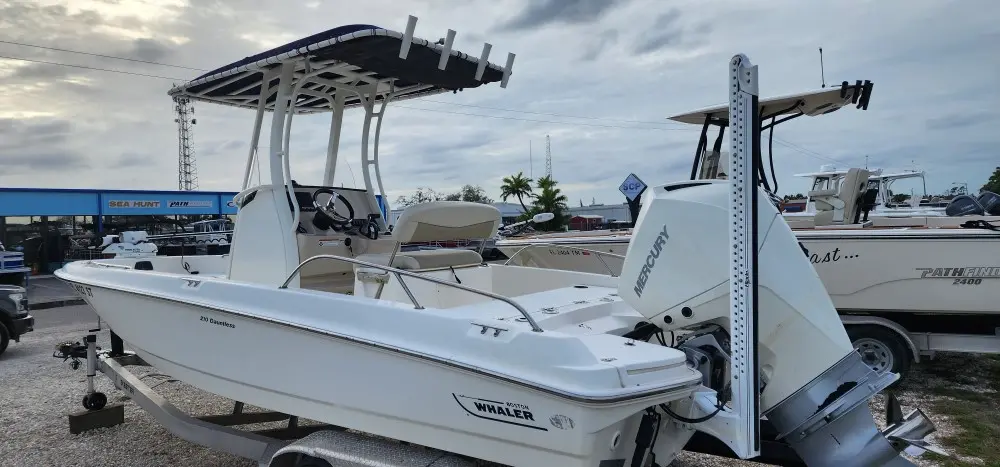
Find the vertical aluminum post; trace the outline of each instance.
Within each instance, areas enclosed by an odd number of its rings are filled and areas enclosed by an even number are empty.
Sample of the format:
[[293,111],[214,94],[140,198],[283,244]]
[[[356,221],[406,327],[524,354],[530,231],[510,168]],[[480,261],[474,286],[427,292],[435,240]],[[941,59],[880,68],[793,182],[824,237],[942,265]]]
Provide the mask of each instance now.
[[729,164],[731,181],[730,204],[731,265],[730,291],[731,347],[731,386],[735,411],[739,418],[740,428],[744,435],[734,447],[741,458],[756,457],[760,452],[759,423],[760,418],[757,349],[757,214],[757,178],[755,149],[759,151],[757,144],[759,133],[757,69],[744,54],[732,57],[730,64],[730,97],[729,122],[731,153]]

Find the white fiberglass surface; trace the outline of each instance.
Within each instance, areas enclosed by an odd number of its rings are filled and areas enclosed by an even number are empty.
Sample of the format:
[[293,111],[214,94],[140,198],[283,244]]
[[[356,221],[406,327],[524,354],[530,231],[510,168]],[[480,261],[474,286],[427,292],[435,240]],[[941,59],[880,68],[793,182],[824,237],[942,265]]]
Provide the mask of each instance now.
[[147,261],[152,264],[153,271],[161,273],[184,275],[198,275],[216,277],[226,276],[229,264],[228,255],[194,255],[192,256],[156,256],[140,258],[129,258],[98,260],[92,260],[93,263],[110,266],[124,266],[130,268],[135,268],[136,262]]
[[[517,301],[518,297],[559,289],[571,289],[581,286],[589,286],[613,289],[617,284],[616,279],[605,275],[518,266],[484,265],[422,272],[423,275],[511,298]],[[409,277],[404,277],[404,282],[420,305],[425,307],[445,309],[497,301],[498,306],[508,306],[508,312],[518,313],[516,309],[486,296],[444,285]],[[380,298],[409,304],[411,301],[395,277],[390,277]]]
[[[500,300],[441,309],[428,302],[425,309],[417,309],[408,303],[300,289],[287,289],[209,277],[194,281],[197,276],[179,276],[71,263],[56,273],[59,277],[82,286],[140,297],[153,303],[175,303],[171,307],[195,306],[224,323],[245,318],[275,326],[308,330],[357,342],[372,344],[455,361],[477,368],[489,368],[513,378],[575,396],[591,398],[620,397],[696,381],[698,376],[685,370],[683,353],[674,349],[643,343],[627,347],[616,335],[630,329],[641,318],[619,300],[603,301],[614,289],[595,286],[583,300],[576,288],[554,289],[551,296],[537,296],[523,306],[539,316],[543,307],[561,307],[559,317],[565,320],[598,320],[605,316],[620,315],[618,319],[604,322],[607,331],[597,329],[574,336],[561,332],[533,332],[515,308]],[[94,307],[115,328],[132,327],[132,334],[146,332],[134,326],[135,314],[121,315],[114,306]],[[622,385],[623,372],[632,367],[663,369],[626,376],[635,384]],[[498,335],[479,331],[483,324],[503,327],[507,332]],[[613,358],[612,363],[600,363],[599,358]],[[187,316],[197,324],[197,316]],[[122,335],[127,340],[139,337]]]

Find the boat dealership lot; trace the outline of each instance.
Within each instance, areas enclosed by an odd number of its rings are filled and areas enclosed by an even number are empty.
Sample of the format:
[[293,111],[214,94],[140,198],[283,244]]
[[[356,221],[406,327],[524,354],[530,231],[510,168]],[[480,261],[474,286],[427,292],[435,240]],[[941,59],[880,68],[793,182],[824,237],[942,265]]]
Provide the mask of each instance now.
[[[67,415],[81,410],[80,401],[86,390],[84,368],[74,371],[63,361],[52,357],[53,347],[60,342],[80,340],[96,323],[96,316],[87,304],[34,311],[39,324],[32,337],[9,349],[0,359],[0,424],[6,427],[0,441],[0,465],[10,467],[48,465],[55,466],[159,466],[182,465],[215,466],[253,466],[252,461],[190,443],[173,435],[111,385],[110,381],[101,375],[96,378],[97,390],[107,393],[110,403],[124,403],[125,424],[75,435],[69,433]],[[954,404],[955,392],[973,392],[988,397],[992,387],[1000,382],[982,380],[983,375],[1000,376],[988,368],[997,368],[995,357],[941,354],[938,359],[919,364],[896,392],[905,410],[920,405],[932,419],[939,431],[932,436],[932,441],[941,442],[951,451],[950,439],[965,440],[970,434],[963,431],[963,417],[942,414],[940,410]],[[232,401],[198,390],[159,374],[153,368],[131,367],[134,373],[184,411],[197,415],[226,413],[232,410]],[[750,466],[758,464],[684,452],[671,466]],[[880,395],[872,401],[877,420],[882,417],[884,396]],[[98,332],[98,346],[109,348],[108,331]],[[926,455],[914,461],[921,466],[939,465]],[[246,429],[270,428],[269,424],[242,426]],[[260,410],[248,406],[247,411]]]

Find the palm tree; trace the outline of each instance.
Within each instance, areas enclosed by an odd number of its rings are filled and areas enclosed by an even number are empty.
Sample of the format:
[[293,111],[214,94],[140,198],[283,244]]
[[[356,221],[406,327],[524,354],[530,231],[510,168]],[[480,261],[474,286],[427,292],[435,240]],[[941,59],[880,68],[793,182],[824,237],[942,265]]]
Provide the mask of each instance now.
[[546,175],[538,180],[537,183],[538,188],[541,190],[553,188],[557,182],[552,179],[550,175]]
[[543,230],[557,230],[567,223],[569,217],[565,213],[568,209],[567,203],[568,199],[556,185],[558,183],[547,176],[538,180],[537,184],[540,192],[535,198],[532,211],[536,213],[552,213],[556,217],[540,226]]
[[521,170],[515,175],[504,177],[502,181],[501,192],[501,200],[506,202],[508,198],[512,196],[517,198],[526,214],[528,209],[523,200],[526,196],[529,198],[533,196],[531,184],[533,180],[524,176]]

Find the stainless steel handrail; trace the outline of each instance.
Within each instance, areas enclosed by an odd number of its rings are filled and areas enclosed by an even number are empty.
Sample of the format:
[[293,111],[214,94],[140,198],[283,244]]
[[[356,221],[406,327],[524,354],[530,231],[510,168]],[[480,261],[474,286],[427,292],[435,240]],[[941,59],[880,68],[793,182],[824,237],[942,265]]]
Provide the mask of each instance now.
[[618,258],[624,260],[625,256],[607,252],[571,246],[547,243],[537,243],[527,245],[520,249],[505,262],[504,265],[509,265],[512,260],[526,250],[538,247],[544,247],[551,248],[551,247],[595,253],[597,257],[607,270],[612,277],[617,277],[616,275],[604,259],[603,256],[608,256]]
[[412,277],[434,283],[462,290],[504,302],[517,309],[531,326],[534,332],[544,332],[541,328],[525,309],[509,298],[489,292],[446,281],[432,277],[395,268],[350,258],[333,255],[317,255],[307,259],[299,264],[292,272],[279,288],[285,289],[304,265],[319,259],[333,259],[385,271],[395,275],[401,286],[416,309],[425,309],[418,302],[401,276]]

